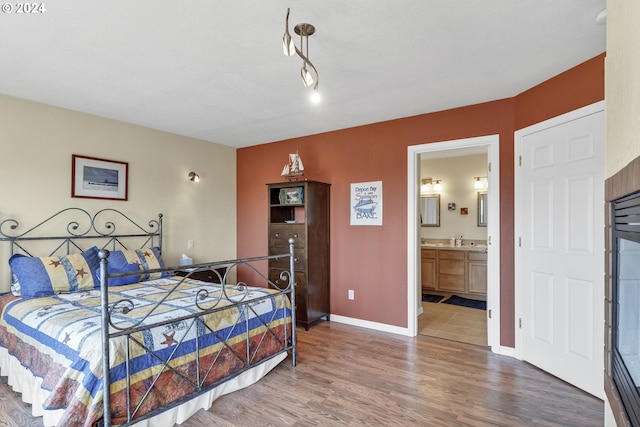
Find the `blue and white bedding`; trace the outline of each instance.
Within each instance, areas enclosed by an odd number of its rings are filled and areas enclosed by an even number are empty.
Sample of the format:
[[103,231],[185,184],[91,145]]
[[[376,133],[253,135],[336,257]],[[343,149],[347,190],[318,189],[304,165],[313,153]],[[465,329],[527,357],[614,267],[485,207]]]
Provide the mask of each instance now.
[[[130,341],[131,397],[134,408],[154,380],[154,386],[136,416],[142,415],[193,392],[198,370],[202,386],[213,385],[283,350],[283,344],[290,338],[291,318],[290,304],[287,295],[263,288],[250,288],[246,294],[229,286],[225,288],[231,300],[251,300],[249,304],[236,306],[224,298],[218,299],[222,288],[218,285],[178,278],[161,278],[109,288],[109,304],[127,300],[132,303],[117,304],[113,316],[114,324],[120,328],[140,323],[144,325],[161,324],[153,329],[134,333],[135,340],[153,350],[153,356],[134,341]],[[42,386],[49,394],[44,404],[44,410],[65,409],[59,425],[72,426],[91,426],[103,416],[102,348],[99,288],[26,299],[8,294],[0,297],[0,345],[35,375],[42,378]],[[126,420],[126,395],[125,336],[111,339],[110,346],[112,424],[117,424]],[[215,306],[229,308],[201,316],[195,321],[187,317]],[[194,354],[196,340],[200,343],[199,365]],[[201,308],[195,305],[196,295],[209,295],[199,301]],[[174,369],[163,369],[165,363]],[[266,324],[275,334],[267,332]],[[179,283],[178,289],[168,294]],[[122,307],[132,307],[129,312]]]

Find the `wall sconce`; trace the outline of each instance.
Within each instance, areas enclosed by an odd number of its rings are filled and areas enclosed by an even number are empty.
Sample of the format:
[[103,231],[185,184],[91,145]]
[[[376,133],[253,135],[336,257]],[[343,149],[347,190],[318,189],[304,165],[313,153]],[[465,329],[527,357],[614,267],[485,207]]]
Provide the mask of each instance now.
[[189,172],[188,177],[189,180],[195,182],[199,182],[200,180],[199,175],[192,171],[193,172]]
[[442,190],[442,185],[440,184],[441,180],[435,180],[431,178],[424,178],[426,179],[421,179],[421,193],[429,193],[433,191],[438,192]]
[[474,177],[474,189],[480,190],[484,188],[484,184],[482,180],[481,182],[481,179],[486,179],[486,177]]

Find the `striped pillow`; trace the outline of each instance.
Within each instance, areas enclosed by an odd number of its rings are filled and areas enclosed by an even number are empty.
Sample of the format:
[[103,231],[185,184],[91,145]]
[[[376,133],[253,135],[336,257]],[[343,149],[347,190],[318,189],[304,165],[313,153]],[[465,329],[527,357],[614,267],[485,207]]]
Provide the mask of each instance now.
[[10,267],[20,285],[20,293],[23,298],[32,298],[56,294],[90,290],[99,286],[99,282],[95,273],[99,265],[98,250],[95,246],[82,253],[62,256],[38,257],[31,257],[20,254],[13,255],[9,260]]
[[[146,248],[130,250],[122,250],[110,251],[110,254],[108,258],[109,271],[121,269],[128,264],[137,264],[141,270],[151,269],[164,268],[165,266],[158,247],[149,247],[151,248]],[[147,280],[170,276],[167,272],[156,273],[141,275],[139,280]]]

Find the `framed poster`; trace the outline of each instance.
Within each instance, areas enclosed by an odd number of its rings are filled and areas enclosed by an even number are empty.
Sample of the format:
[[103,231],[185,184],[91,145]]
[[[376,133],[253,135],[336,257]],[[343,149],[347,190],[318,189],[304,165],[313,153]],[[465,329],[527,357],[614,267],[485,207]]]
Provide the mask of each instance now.
[[351,183],[350,210],[351,208],[350,221],[350,225],[369,225],[382,226],[383,202],[382,181],[371,181],[373,182],[355,183]]
[[72,155],[72,197],[83,198],[92,198],[116,200],[127,200],[128,196],[128,163],[82,156],[76,155]]

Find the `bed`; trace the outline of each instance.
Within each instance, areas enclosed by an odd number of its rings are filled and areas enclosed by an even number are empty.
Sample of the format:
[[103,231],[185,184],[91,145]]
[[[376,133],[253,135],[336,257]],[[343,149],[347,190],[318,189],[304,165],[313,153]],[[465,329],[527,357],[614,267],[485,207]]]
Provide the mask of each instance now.
[[[31,407],[33,416],[42,416],[44,426],[74,426],[117,425],[164,426],[181,423],[202,408],[208,409],[217,397],[255,383],[288,356],[296,364],[295,331],[295,298],[293,278],[293,240],[286,254],[203,263],[182,267],[167,267],[162,258],[162,214],[142,227],[118,210],[105,209],[93,214],[77,207],[62,210],[23,232],[18,220],[8,218],[0,222],[0,240],[9,256],[11,292],[0,295],[0,373]],[[289,258],[291,268],[274,282],[262,274],[260,266],[270,258]],[[244,268],[257,273],[259,283],[245,283],[234,279],[241,276]],[[213,272],[218,283],[193,280],[202,271]],[[59,226],[63,226],[64,233],[53,232]],[[104,393],[104,384],[109,384],[110,393]]]

